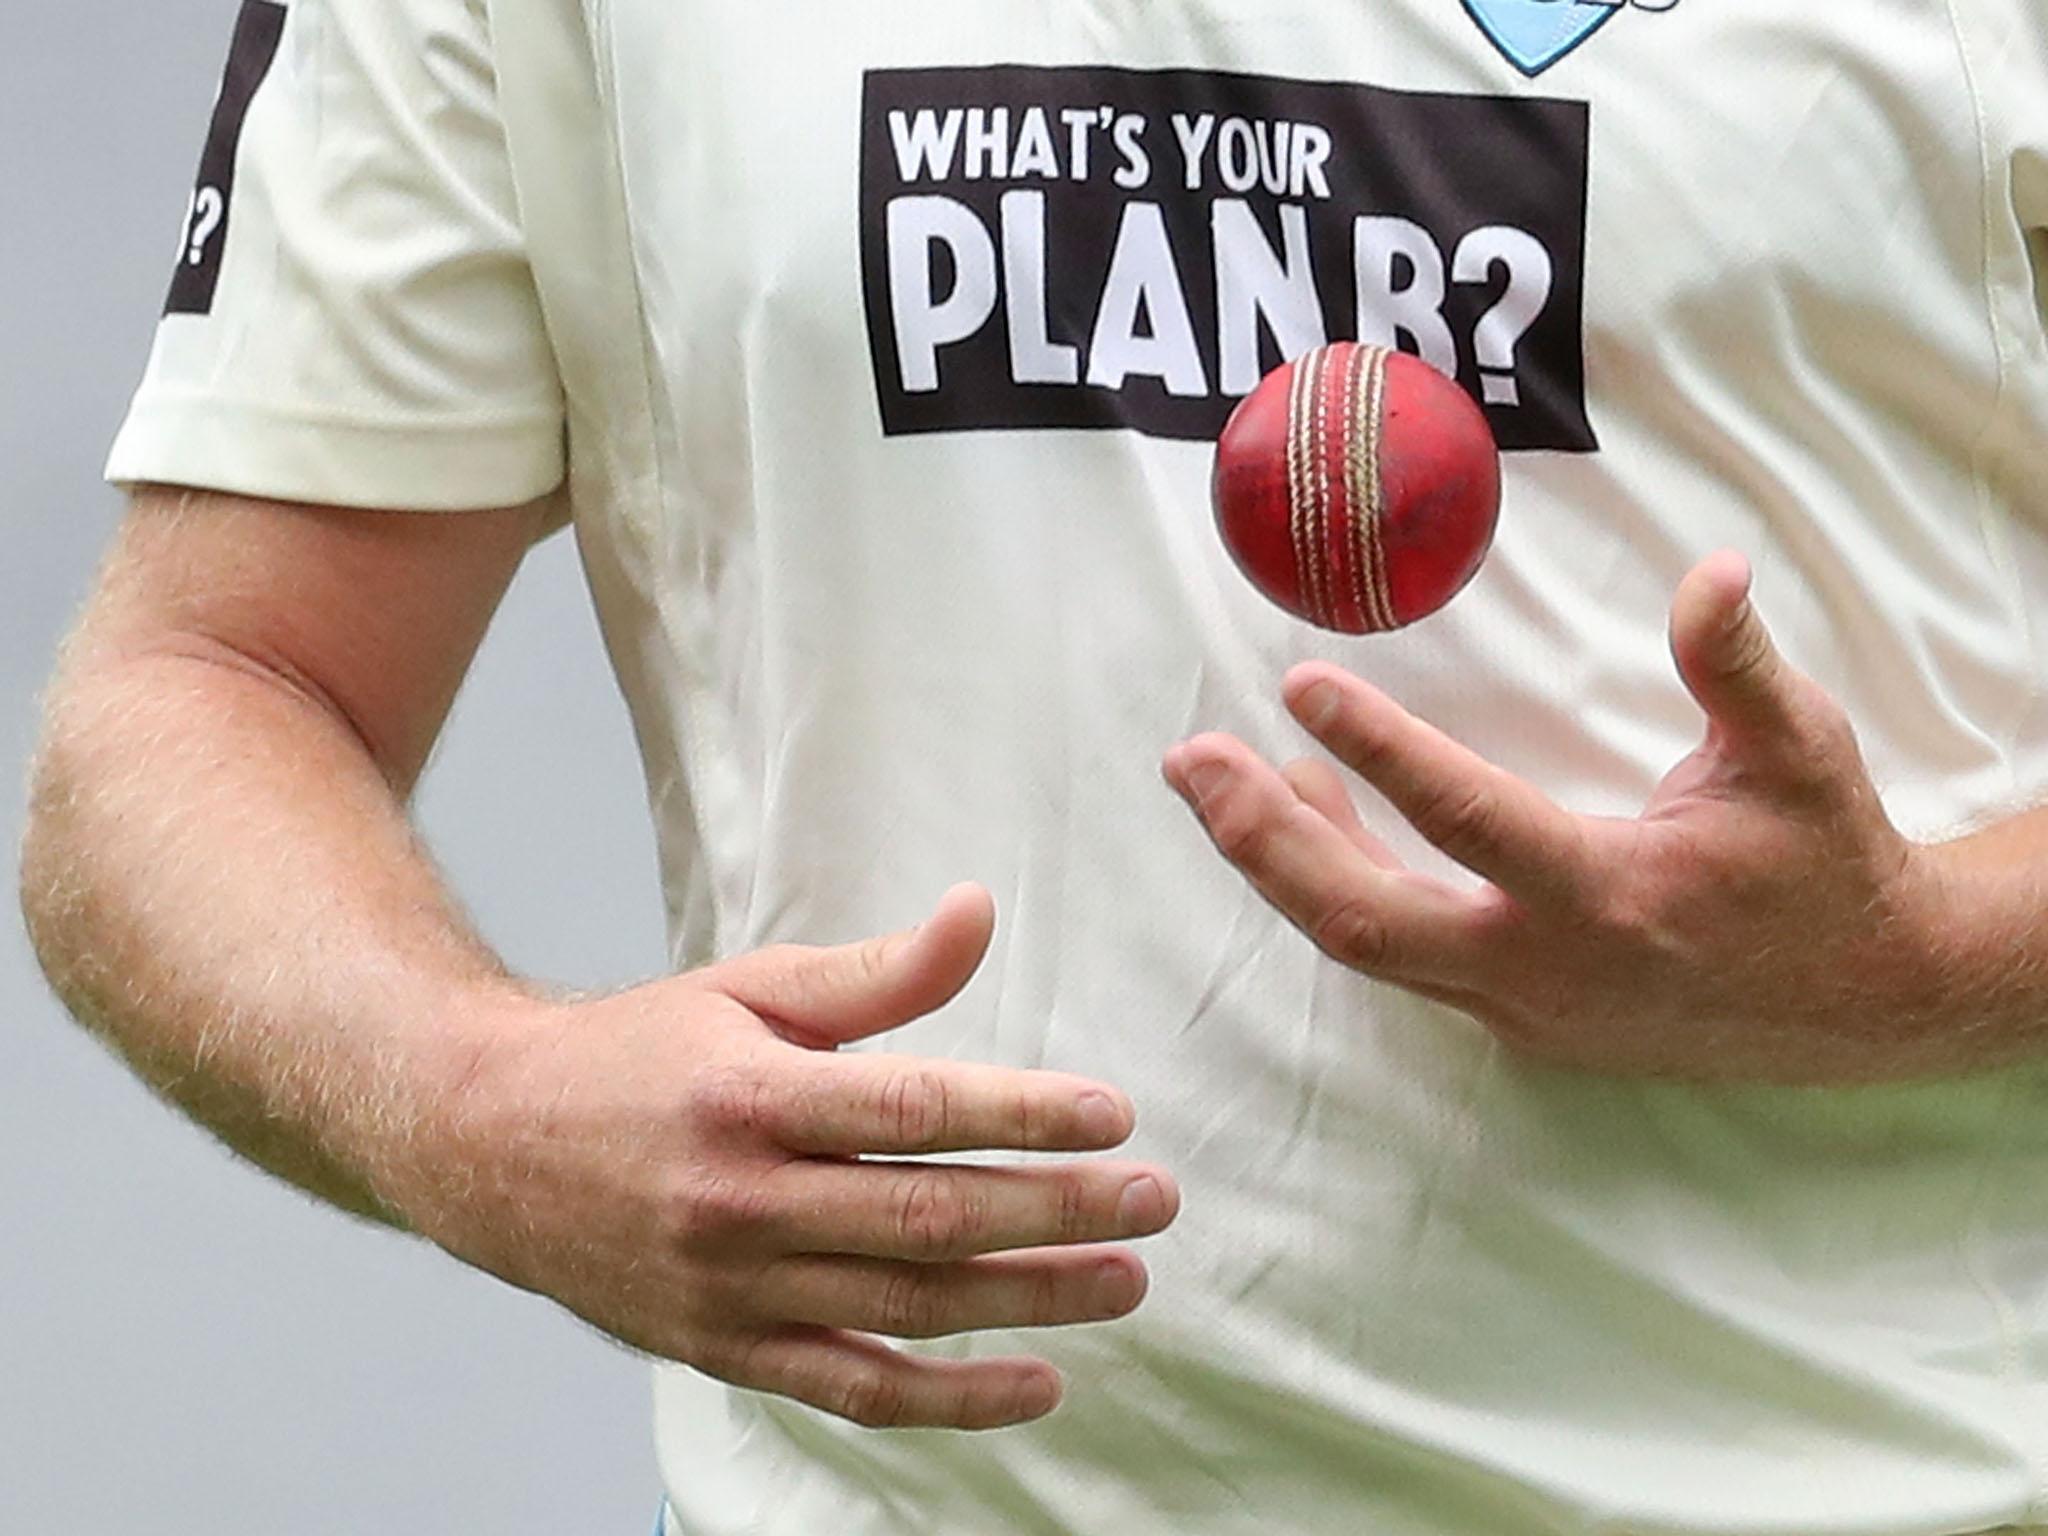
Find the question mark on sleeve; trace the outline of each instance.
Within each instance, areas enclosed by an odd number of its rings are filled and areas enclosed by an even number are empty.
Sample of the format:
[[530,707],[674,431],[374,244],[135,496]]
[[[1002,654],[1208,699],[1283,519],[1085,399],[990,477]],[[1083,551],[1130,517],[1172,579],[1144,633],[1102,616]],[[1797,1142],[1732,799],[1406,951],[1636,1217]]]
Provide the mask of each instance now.
[[1506,290],[1478,321],[1474,333],[1474,346],[1481,374],[1482,395],[1487,405],[1520,406],[1520,396],[1515,374],[1515,350],[1524,335],[1542,313],[1552,293],[1554,269],[1551,257],[1542,243],[1523,230],[1497,225],[1475,229],[1460,242],[1453,256],[1452,277],[1459,284],[1489,283],[1495,263],[1505,266],[1509,275]]
[[191,266],[200,266],[205,258],[207,244],[218,230],[225,216],[225,200],[219,189],[205,185],[195,194],[189,225],[187,260]]

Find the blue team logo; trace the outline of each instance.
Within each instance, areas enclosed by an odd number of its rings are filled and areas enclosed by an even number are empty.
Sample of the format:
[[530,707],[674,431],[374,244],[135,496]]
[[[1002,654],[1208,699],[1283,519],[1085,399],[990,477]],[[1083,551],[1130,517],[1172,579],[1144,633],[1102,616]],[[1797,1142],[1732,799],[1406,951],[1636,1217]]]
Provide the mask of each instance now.
[[1467,10],[1500,52],[1527,76],[1536,76],[1578,47],[1627,6],[1653,11],[1671,10],[1679,0],[1461,0]]

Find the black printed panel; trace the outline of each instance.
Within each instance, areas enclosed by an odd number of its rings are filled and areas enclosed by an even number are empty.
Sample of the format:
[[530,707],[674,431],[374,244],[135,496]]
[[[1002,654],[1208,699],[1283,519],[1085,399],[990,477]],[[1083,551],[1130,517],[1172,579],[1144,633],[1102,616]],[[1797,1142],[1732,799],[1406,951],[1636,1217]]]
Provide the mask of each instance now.
[[862,254],[866,312],[883,429],[888,435],[1000,428],[1127,428],[1170,439],[1213,439],[1236,401],[1279,361],[1329,339],[1375,340],[1419,354],[1459,380],[1483,406],[1503,449],[1596,449],[1584,404],[1582,305],[1590,111],[1579,101],[1424,93],[1209,72],[1000,66],[870,72],[865,79],[861,159]]
[[165,306],[165,314],[203,315],[210,313],[219,281],[232,203],[237,155],[247,114],[256,92],[274,62],[286,23],[286,7],[263,0],[245,0],[237,21],[223,84],[217,99],[194,193],[189,205],[179,260]]

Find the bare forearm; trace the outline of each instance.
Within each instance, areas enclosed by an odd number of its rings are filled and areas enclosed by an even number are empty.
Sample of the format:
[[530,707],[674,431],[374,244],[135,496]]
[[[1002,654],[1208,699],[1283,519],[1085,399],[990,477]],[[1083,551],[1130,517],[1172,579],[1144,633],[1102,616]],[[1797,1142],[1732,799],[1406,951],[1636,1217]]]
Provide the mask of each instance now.
[[2036,809],[1995,823],[1967,837],[1923,850],[1940,892],[1938,930],[1931,946],[1948,1003],[1942,1026],[1950,1036],[1954,1059],[1959,1067],[1988,1066],[2048,1056],[2048,809]]
[[23,858],[23,903],[40,959],[64,1002],[158,1089],[245,1156],[340,1206],[391,1221],[390,1194],[467,1069],[466,1056],[484,1013],[517,995],[502,967],[467,928],[413,837],[399,798],[348,721],[318,695],[226,648],[198,643],[126,654],[87,639],[53,692]]

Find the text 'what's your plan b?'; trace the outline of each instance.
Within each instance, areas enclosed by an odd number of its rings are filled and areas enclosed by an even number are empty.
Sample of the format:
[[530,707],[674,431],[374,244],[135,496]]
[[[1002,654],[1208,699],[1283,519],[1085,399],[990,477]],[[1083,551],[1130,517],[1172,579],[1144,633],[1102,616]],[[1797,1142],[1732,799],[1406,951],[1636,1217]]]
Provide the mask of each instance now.
[[1246,75],[1011,67],[873,72],[866,79],[862,144],[862,248],[869,337],[884,430],[891,434],[1032,427],[1123,427],[1166,438],[1213,439],[1236,401],[1282,360],[1333,339],[1358,339],[1410,350],[1468,387],[1504,448],[1593,449],[1583,401],[1582,300],[1587,114],[1579,102],[1410,93]]

